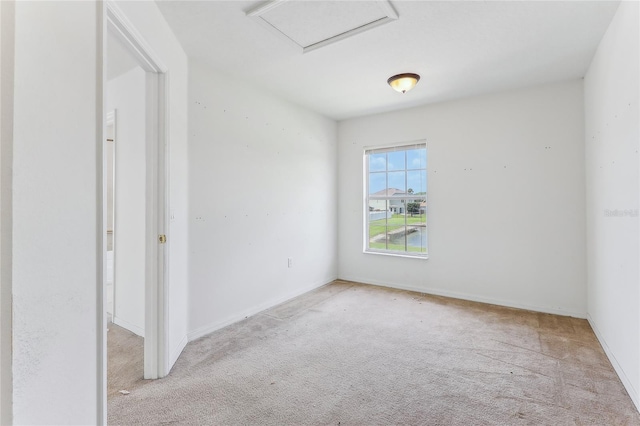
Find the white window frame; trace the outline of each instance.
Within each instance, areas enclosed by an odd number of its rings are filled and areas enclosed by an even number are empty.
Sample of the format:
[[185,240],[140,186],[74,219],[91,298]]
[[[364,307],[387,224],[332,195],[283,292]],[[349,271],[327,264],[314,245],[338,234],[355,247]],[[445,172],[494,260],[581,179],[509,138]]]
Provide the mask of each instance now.
[[[372,248],[369,247],[370,240],[369,233],[370,211],[369,213],[370,200],[382,200],[401,199],[405,200],[405,206],[409,199],[424,198],[426,202],[425,219],[427,223],[425,228],[428,237],[428,193],[427,184],[425,180],[425,194],[415,197],[409,195],[400,197],[386,196],[381,196],[370,198],[369,190],[370,184],[369,155],[386,152],[405,151],[414,148],[427,150],[427,144],[426,140],[421,140],[417,141],[386,145],[365,147],[363,154],[363,179],[364,183],[363,204],[363,252],[366,254],[372,254],[423,259],[428,259],[428,238],[427,239],[426,253]],[[407,188],[407,183],[406,172],[416,169],[407,169],[405,164],[405,191]],[[425,166],[425,177],[428,172],[428,154]],[[405,226],[408,225],[405,218]],[[389,170],[387,170],[387,179]]]

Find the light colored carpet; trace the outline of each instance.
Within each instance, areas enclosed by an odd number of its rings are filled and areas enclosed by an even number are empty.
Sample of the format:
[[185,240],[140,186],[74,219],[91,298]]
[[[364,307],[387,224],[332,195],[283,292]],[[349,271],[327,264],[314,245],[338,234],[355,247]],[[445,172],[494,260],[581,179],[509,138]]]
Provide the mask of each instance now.
[[109,400],[109,424],[270,425],[514,425],[638,425],[640,417],[586,321],[581,320],[339,281],[190,343],[167,378],[142,384],[128,395],[115,395]]
[[107,396],[109,402],[113,396],[118,395],[120,390],[125,390],[130,391],[139,387],[148,381],[143,380],[143,359],[144,339],[125,329],[110,322],[108,323],[107,344]]

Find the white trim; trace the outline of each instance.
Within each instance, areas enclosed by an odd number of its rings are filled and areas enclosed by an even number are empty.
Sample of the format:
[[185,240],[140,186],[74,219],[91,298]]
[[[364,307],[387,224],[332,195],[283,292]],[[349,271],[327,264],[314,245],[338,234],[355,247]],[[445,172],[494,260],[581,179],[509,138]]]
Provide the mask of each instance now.
[[122,43],[138,61],[142,68],[146,71],[160,73],[166,73],[168,70],[159,57],[137,29],[133,25],[119,7],[113,0],[106,0],[108,27],[112,34],[118,38]]
[[369,151],[380,150],[384,150],[392,148],[400,148],[420,145],[427,144],[427,138],[423,138],[410,141],[406,141],[391,143],[369,146],[363,146],[363,154],[365,154]]
[[106,123],[106,54],[107,27],[106,22],[106,5],[102,2],[96,2],[96,134],[96,200],[97,204],[96,213],[96,309],[96,343],[97,347],[96,354],[96,399],[97,403],[96,420],[96,425],[107,425],[107,355],[106,351],[107,343],[106,284],[106,234],[107,226],[105,214],[106,210],[105,171]]
[[142,328],[132,323],[122,319],[118,317],[114,317],[113,319],[113,323],[139,336],[144,338],[145,336],[145,330]]
[[[416,259],[421,259],[426,260],[429,258],[428,254],[420,255],[422,254],[405,254],[405,252],[401,252],[395,253],[387,251],[377,251],[370,249],[365,249],[362,254],[369,254],[386,256],[397,257]],[[420,252],[415,252],[418,253]]]
[[[170,104],[169,99],[170,85],[169,70],[158,75],[158,160],[159,168],[157,185],[159,189],[158,196],[158,233],[169,236],[170,212],[170,176],[169,147],[170,135],[169,118]],[[169,306],[169,248],[170,240],[164,244],[158,245],[158,263],[159,267],[158,288],[158,315],[156,320],[159,325],[159,329],[164,331],[159,334],[158,346],[159,350],[158,367],[158,377],[164,377],[169,374],[173,362],[170,355],[169,322],[170,311]]]
[[167,99],[168,83],[167,68],[143,37],[131,23],[115,2],[108,0],[106,4],[106,20],[108,29],[122,42],[147,73],[147,119],[146,168],[147,192],[146,207],[147,225],[146,229],[145,294],[145,355],[144,378],[151,379],[163,377],[168,373],[168,355],[167,297],[168,281],[165,255],[168,243],[159,247],[158,234],[167,234],[166,219],[169,209],[167,191],[168,159],[166,153],[169,145],[168,128],[169,109]]
[[[113,205],[112,218],[112,244],[113,256],[112,263],[113,275],[112,279],[113,293],[113,309],[111,313],[113,319],[116,317],[116,294],[117,292],[115,274],[116,276],[116,260],[115,256],[116,240],[116,223],[117,221],[115,209],[116,177],[117,169],[116,158],[117,146],[115,142],[117,138],[117,109],[106,113],[105,130],[105,136],[103,139],[103,155],[105,159],[103,164],[106,164],[106,157],[105,150],[109,148],[106,135],[106,127],[113,126],[113,138],[114,142],[112,163],[112,185],[113,197],[112,201]],[[108,217],[108,207],[106,190],[103,199],[103,213],[105,218]],[[108,265],[107,258],[108,245],[105,240],[103,260],[104,265]],[[107,220],[104,220],[103,226],[104,236],[108,230]],[[106,276],[108,273],[105,267],[105,289],[108,284]],[[106,170],[103,175],[106,180],[107,174]],[[105,301],[108,301],[108,295],[105,295]]]
[[256,17],[261,15],[281,5],[286,2],[290,0],[272,0],[265,3],[260,4],[246,12],[246,16],[252,17]]
[[341,41],[361,33],[382,25],[395,21],[398,18],[394,18],[387,16],[359,27],[310,45],[303,48],[303,53],[307,53],[322,47]]
[[480,296],[471,294],[440,289],[428,287],[422,287],[406,285],[387,281],[381,281],[358,277],[345,275],[347,276],[339,276],[338,279],[358,283],[398,289],[412,291],[420,293],[446,297],[507,307],[557,315],[585,319],[587,313],[568,310],[561,308],[533,305],[489,297]]
[[282,40],[288,45],[300,53],[304,53],[304,48],[262,18],[261,15],[290,0],[272,0],[263,4],[262,4],[255,8],[249,10],[245,15],[250,18],[251,18],[265,29]]
[[386,13],[387,17],[392,18],[390,19],[395,20],[399,19],[399,15],[389,0],[378,0],[378,4],[383,10]]
[[626,374],[626,373],[607,344],[603,336],[600,332],[592,318],[588,313],[587,315],[587,319],[604,351],[615,370],[627,392],[638,410],[640,411],[640,399],[637,391],[633,386],[632,382]]
[[369,158],[365,149],[362,156],[362,169],[363,187],[361,203],[362,225],[362,249],[364,253],[368,250],[369,234],[369,211],[368,204],[369,182]]
[[327,281],[320,281],[291,292],[281,297],[275,298],[238,313],[233,314],[217,322],[204,326],[202,326],[188,333],[188,340],[192,341],[237,322],[283,303],[297,297],[335,281],[338,277],[333,277]]
[[[406,161],[406,152],[412,149],[425,149],[427,152],[427,142],[425,138],[419,140],[374,147],[363,147],[363,194],[362,203],[363,227],[362,232],[363,254],[369,254],[386,255],[399,257],[428,259],[428,253],[404,251],[398,251],[386,249],[378,249],[370,247],[370,238],[369,234],[370,218],[369,209],[371,200],[380,200],[384,201],[401,200],[407,201],[407,206],[410,199],[423,198],[427,201],[428,181],[427,183],[428,169],[428,156],[427,156],[424,170],[425,174],[425,192],[424,196],[412,196],[406,192],[404,196],[372,196],[369,194],[370,190],[370,183],[369,156],[371,155],[394,152],[404,152]],[[408,191],[407,172],[421,169],[408,169],[408,164],[405,164],[405,168],[397,171],[405,171],[405,191]],[[385,174],[387,193],[389,187],[388,176],[390,172],[385,164]],[[428,233],[428,220],[424,230]],[[425,221],[428,217],[427,210],[425,210]],[[405,226],[407,225],[406,212],[405,213]],[[387,211],[389,211],[389,204],[387,204]],[[405,242],[405,248],[409,248]],[[428,242],[426,247],[428,251]]]
[[0,424],[13,424],[13,384],[12,317],[12,231],[13,223],[12,174],[13,152],[14,62],[15,40],[15,2],[11,1],[0,2],[0,76],[0,90],[2,94],[0,98],[0,221]]
[[159,280],[158,267],[157,263],[159,250],[157,241],[158,227],[158,214],[148,214],[156,208],[158,197],[157,179],[158,173],[158,149],[157,145],[158,131],[158,96],[157,92],[158,80],[156,73],[146,73],[145,78],[146,87],[145,91],[146,95],[145,133],[146,139],[145,145],[146,181],[145,220],[146,227],[145,240],[145,318],[144,363],[144,379],[157,379],[159,366],[159,341],[158,318],[159,310],[157,284]]
[[321,47],[341,41],[371,29],[397,20],[400,17],[391,4],[389,0],[374,0],[378,5],[386,16],[366,24],[320,41],[307,46],[302,46],[288,36],[270,23],[260,16],[286,3],[291,0],[271,0],[248,10],[245,15],[251,18],[272,33],[288,43],[301,53],[307,53]]

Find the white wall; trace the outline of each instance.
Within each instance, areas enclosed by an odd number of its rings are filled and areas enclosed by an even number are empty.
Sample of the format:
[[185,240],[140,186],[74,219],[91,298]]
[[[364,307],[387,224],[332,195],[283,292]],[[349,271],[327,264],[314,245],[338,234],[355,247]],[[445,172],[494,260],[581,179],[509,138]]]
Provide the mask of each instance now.
[[97,24],[102,15],[101,5],[93,2],[15,2],[15,61],[13,171],[13,407],[15,424],[95,424],[101,397],[97,389],[97,380],[102,370],[96,348],[100,334],[98,327],[101,315],[98,309],[98,237],[101,232],[97,207],[99,188],[97,160],[102,137],[100,81],[101,75],[98,45],[101,36]]
[[[216,329],[331,281],[337,277],[336,232],[337,219],[336,126],[335,122],[252,88],[231,77],[221,75],[194,62],[190,62],[189,96],[190,138],[189,146],[190,184],[190,339],[196,338]],[[293,257],[293,268],[287,266],[287,257]]]
[[116,110],[115,159],[115,223],[114,234],[115,276],[114,323],[144,337],[145,321],[146,204],[146,74],[142,67],[135,68],[108,82],[106,97],[107,112]]
[[585,134],[586,146],[588,273],[588,313],[590,321],[608,355],[636,405],[640,407],[639,393],[640,385],[640,347],[639,232],[638,219],[639,197],[639,107],[639,4],[635,2],[622,2],[601,43],[585,78]]
[[147,43],[168,69],[169,87],[168,100],[170,105],[169,138],[169,168],[170,178],[169,187],[170,221],[167,236],[169,267],[168,309],[169,343],[170,356],[167,362],[168,369],[174,364],[187,342],[188,320],[188,247],[187,212],[188,206],[187,117],[187,58],[179,43],[154,2],[134,1],[117,1],[117,5],[140,33]]
[[[343,121],[339,123],[339,278],[542,311],[584,317],[586,313],[584,187],[584,133],[582,80],[541,86]],[[363,195],[362,160],[364,147],[419,140],[427,139],[428,161],[428,260],[363,254]]]
[[[94,2],[18,2],[15,6],[15,42],[10,44],[15,52],[15,78],[13,108],[12,216],[13,330],[13,421],[17,424],[94,424],[101,421],[103,395],[97,384],[103,373],[101,355],[96,349],[101,338],[102,313],[97,304],[102,278],[98,266],[101,250],[98,239],[102,232],[97,208],[102,186],[98,179],[98,148],[102,146],[102,56],[101,41],[104,3]],[[187,58],[153,2],[123,2],[122,9],[170,69],[171,137],[170,157],[171,177],[170,186],[172,219],[169,232],[171,240],[170,255],[169,342],[173,355],[168,364],[175,360],[187,339],[187,199],[186,195],[187,169]],[[5,9],[3,4],[3,44],[6,28]],[[7,104],[3,90],[3,114]],[[3,67],[7,49],[2,48]],[[8,170],[3,163],[3,176]]]
[[11,290],[11,225],[12,208],[11,201],[11,174],[13,135],[13,79],[14,23],[14,8],[12,2],[0,2],[0,73],[1,77],[0,82],[0,252],[0,424],[11,424],[12,412],[12,330],[11,319],[12,315]]

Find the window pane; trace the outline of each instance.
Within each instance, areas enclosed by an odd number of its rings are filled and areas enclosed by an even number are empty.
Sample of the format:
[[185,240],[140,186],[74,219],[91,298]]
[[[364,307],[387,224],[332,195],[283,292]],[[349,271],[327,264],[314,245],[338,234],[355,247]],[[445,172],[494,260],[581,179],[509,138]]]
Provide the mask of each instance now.
[[388,244],[387,249],[392,251],[405,252],[406,234],[405,220],[406,218],[406,210],[404,202],[398,202],[398,206],[396,208],[392,218],[388,220],[387,232]]
[[403,172],[388,172],[388,187],[391,189],[396,189],[402,192],[406,192],[405,179],[405,174],[404,170]]
[[384,200],[369,200],[369,248],[374,249],[386,249],[386,232],[387,220],[391,217],[391,213],[388,210],[388,201]]
[[380,153],[378,154],[369,154],[369,172],[380,171],[386,171],[386,153]]
[[[386,195],[384,191],[386,187],[386,172],[378,172],[376,173],[369,173],[369,194]],[[380,192],[380,194],[377,193]]]
[[399,151],[397,152],[388,152],[388,170],[405,170],[405,151]]
[[427,255],[426,212],[427,184],[426,166],[427,158],[426,148],[417,148],[413,145],[409,147],[383,148],[376,152],[368,151],[368,195],[372,198],[388,198],[383,200],[367,199],[367,234],[365,238],[367,249],[392,253],[403,254]]
[[407,171],[407,192],[412,194],[425,195],[426,193],[426,171],[422,170],[417,170],[413,171]]
[[383,219],[387,219],[385,214],[388,210],[388,200],[369,200],[369,221]]
[[420,198],[407,201],[407,234],[406,238],[407,246],[407,251],[412,252],[427,253],[426,211],[426,198]]
[[426,149],[415,149],[407,151],[407,169],[426,169]]

